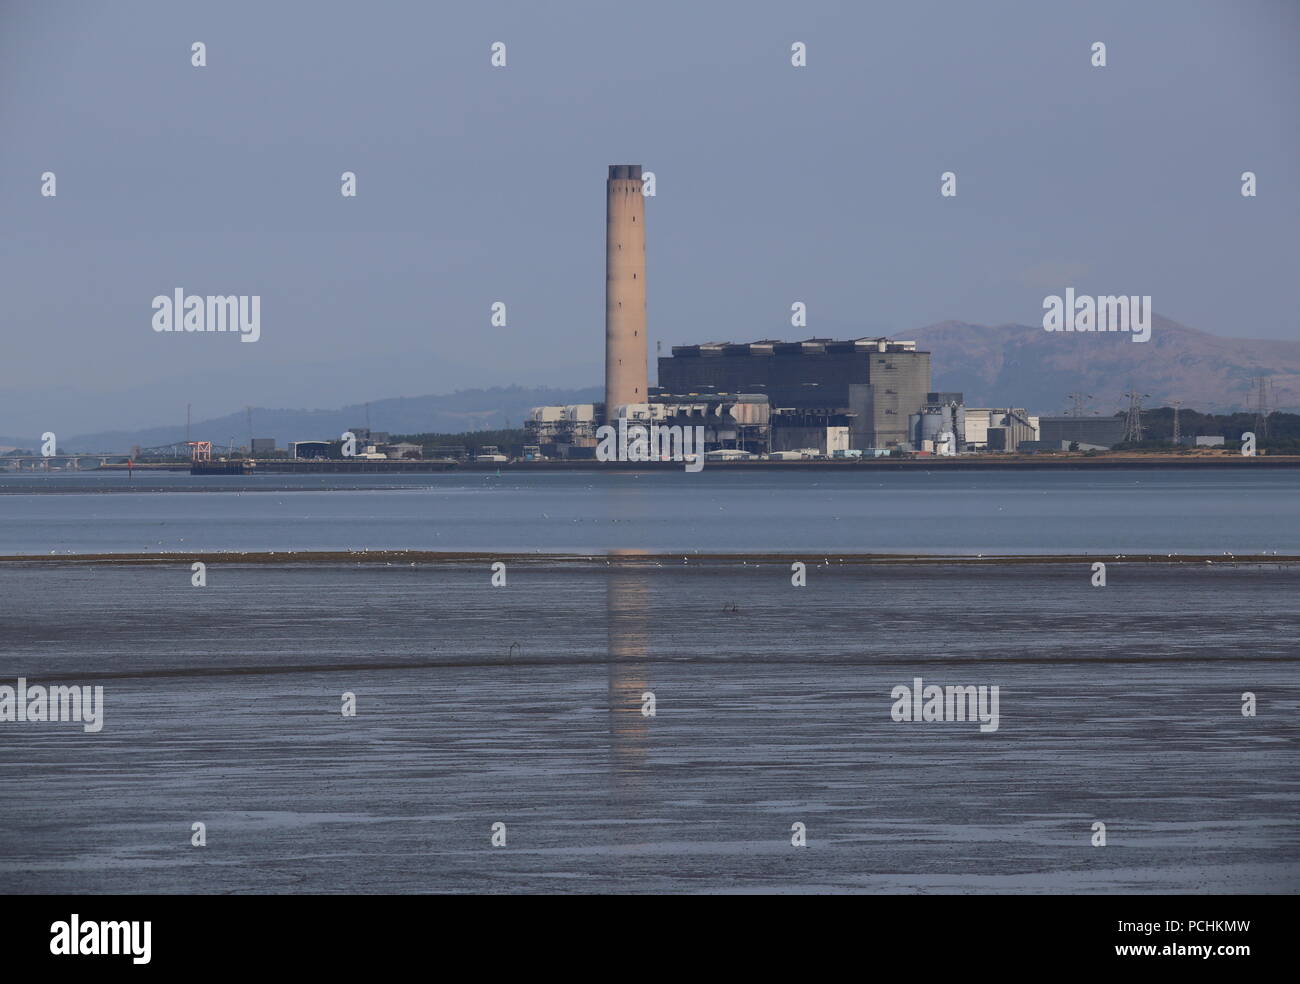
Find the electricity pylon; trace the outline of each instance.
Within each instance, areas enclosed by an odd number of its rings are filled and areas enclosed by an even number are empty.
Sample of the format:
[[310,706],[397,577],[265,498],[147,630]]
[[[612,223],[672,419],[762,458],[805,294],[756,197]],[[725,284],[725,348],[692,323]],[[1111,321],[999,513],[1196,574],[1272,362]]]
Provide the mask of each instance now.
[[1130,401],[1126,419],[1123,441],[1127,443],[1140,443],[1143,439],[1143,434],[1141,420],[1141,400],[1150,394],[1141,394],[1135,391],[1131,391],[1123,395],[1129,397]]
[[1258,386],[1258,401],[1254,429],[1257,441],[1266,438],[1269,412],[1266,392],[1265,377],[1261,375],[1257,380]]

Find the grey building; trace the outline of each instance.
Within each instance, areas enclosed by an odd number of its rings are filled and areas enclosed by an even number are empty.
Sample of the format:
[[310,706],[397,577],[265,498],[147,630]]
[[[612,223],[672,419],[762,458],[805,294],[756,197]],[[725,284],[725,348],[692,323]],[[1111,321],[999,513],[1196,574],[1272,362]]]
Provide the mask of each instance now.
[[253,457],[268,457],[274,455],[276,450],[276,443],[274,438],[253,438],[251,442],[251,453]]
[[917,350],[914,342],[874,338],[850,340],[814,339],[798,342],[767,340],[737,344],[725,342],[673,347],[671,356],[658,359],[659,386],[663,392],[700,395],[745,393],[766,394],[774,416],[786,410],[848,416],[851,420],[850,447],[863,449],[893,447],[909,443],[908,420],[925,404],[931,385],[930,353]]
[[335,457],[333,443],[328,441],[297,441],[290,444],[291,457],[298,459],[327,458]]
[[1042,416],[1039,420],[1039,440],[1045,442],[1077,442],[1107,448],[1122,442],[1125,431],[1125,422],[1122,417]]
[[837,450],[840,433],[850,442],[854,418],[848,415],[819,412],[788,411],[771,417],[769,451],[816,450],[819,454],[828,455]]

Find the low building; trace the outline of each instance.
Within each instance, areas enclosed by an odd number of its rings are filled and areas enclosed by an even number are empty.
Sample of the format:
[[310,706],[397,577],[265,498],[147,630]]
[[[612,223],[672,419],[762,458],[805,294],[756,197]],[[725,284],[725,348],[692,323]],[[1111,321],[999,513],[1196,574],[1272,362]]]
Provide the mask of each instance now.
[[297,441],[290,444],[291,457],[298,459],[329,458],[333,456],[332,447],[332,442],[326,441]]
[[1041,434],[1040,428],[1035,426],[1035,419],[1022,408],[964,408],[964,450],[973,451],[1005,452],[1017,450],[1022,443],[1051,439]]
[[1042,416],[1040,420],[1038,440],[1049,442],[1061,442],[1087,444],[1107,449],[1123,441],[1126,423],[1122,417],[1054,416]]
[[385,444],[377,446],[377,450],[391,459],[418,459],[423,457],[423,447],[417,444],[405,442]]
[[1023,441],[1017,447],[1017,451],[1029,453],[1068,451],[1091,451],[1109,450],[1105,447],[1078,442],[1062,441]]
[[440,460],[465,460],[468,456],[468,449],[462,445],[435,445],[428,448],[427,455],[429,459]]

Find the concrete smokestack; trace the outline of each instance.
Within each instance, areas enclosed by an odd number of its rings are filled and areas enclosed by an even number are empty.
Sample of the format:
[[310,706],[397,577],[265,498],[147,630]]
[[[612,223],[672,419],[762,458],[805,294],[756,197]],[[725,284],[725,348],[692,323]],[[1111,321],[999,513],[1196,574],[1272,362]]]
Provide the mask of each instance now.
[[648,398],[648,344],[646,334],[645,255],[644,205],[641,165],[610,165],[607,187],[606,361],[605,390],[606,420],[613,420],[616,406],[647,403]]

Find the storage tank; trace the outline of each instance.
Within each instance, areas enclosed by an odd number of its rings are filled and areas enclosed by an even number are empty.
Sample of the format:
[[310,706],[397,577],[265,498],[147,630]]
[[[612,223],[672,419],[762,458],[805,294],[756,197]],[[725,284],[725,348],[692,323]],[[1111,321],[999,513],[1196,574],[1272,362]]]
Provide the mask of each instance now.
[[918,436],[921,442],[935,441],[941,433],[954,431],[950,407],[942,407],[927,407],[920,417],[920,432]]

